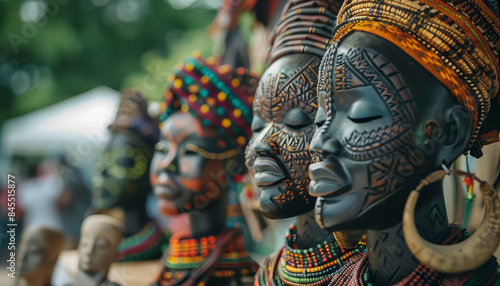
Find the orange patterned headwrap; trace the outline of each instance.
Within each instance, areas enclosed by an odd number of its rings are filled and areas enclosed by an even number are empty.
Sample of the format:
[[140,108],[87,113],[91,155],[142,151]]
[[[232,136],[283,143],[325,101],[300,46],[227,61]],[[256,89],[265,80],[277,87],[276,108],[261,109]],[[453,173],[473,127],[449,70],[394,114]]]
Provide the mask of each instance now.
[[[498,94],[500,70],[498,62],[500,47],[500,19],[494,11],[498,7],[487,0],[446,0],[442,1],[432,0],[346,0],[338,16],[337,26],[334,32],[334,42],[352,31],[363,31],[377,35],[393,43],[414,59],[439,80],[461,103],[473,113],[473,132],[467,149],[479,155],[481,146],[498,140],[498,114],[488,116],[493,98]],[[487,123],[489,130],[481,129],[486,120],[497,123]]]

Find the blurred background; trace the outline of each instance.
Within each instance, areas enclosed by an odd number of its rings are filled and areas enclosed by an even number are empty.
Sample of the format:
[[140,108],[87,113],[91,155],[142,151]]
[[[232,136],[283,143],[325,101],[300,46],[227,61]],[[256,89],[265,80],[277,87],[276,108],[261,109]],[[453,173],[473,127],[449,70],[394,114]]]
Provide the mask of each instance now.
[[[182,61],[197,48],[205,56],[222,53],[222,47],[205,32],[222,4],[221,0],[0,0],[0,125],[1,131],[0,184],[0,245],[7,245],[8,237],[5,230],[7,222],[7,174],[14,175],[16,184],[16,215],[18,243],[23,226],[41,220],[48,225],[56,221],[61,224],[73,247],[78,239],[80,225],[84,213],[90,203],[90,189],[95,171],[96,160],[109,136],[107,127],[114,117],[120,100],[119,91],[129,87],[139,90],[150,101],[151,114],[155,115],[166,88],[167,77],[177,63]],[[35,217],[37,212],[26,213],[26,209],[34,210],[38,207],[45,208],[39,210],[43,218]],[[249,14],[241,18],[242,23],[254,21]],[[5,257],[8,247],[1,247],[0,257]],[[51,217],[51,208],[59,211]]]
[[[116,110],[109,108],[118,102],[117,92],[127,87],[134,87],[141,91],[148,100],[160,101],[164,93],[167,76],[177,62],[181,61],[195,49],[201,50],[204,55],[213,53],[217,54],[217,47],[205,32],[221,4],[221,0],[165,0],[159,1],[137,0],[30,0],[18,1],[0,0],[0,30],[2,35],[0,49],[0,122],[2,128],[2,167],[35,164],[48,155],[52,156],[67,152],[65,144],[57,144],[52,141],[67,143],[89,138],[79,137],[84,130],[95,135],[87,141],[102,141],[97,129],[104,127],[110,122]],[[83,164],[79,158],[73,158],[73,163]],[[72,100],[57,105],[70,97]],[[17,116],[15,120],[7,120]],[[25,170],[9,170],[21,172]],[[83,118],[85,122],[78,122]]]

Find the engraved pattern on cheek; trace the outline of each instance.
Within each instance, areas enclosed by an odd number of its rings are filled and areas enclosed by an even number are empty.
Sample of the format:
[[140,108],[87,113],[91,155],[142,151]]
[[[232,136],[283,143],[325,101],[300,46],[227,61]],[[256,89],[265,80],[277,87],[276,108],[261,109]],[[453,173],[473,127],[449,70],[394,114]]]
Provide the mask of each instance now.
[[[373,87],[389,110],[393,121],[391,125],[382,127],[372,130],[356,130],[342,139],[345,145],[342,156],[355,161],[371,161],[367,166],[369,196],[364,205],[369,205],[396,189],[415,169],[418,164],[414,158],[413,148],[411,144],[415,119],[415,103],[408,89],[405,85],[402,76],[394,65],[381,55],[369,50],[351,49],[346,53],[337,54],[336,45],[325,55],[320,68],[321,78],[318,89],[326,91],[327,96],[326,101],[328,118],[331,120],[335,111],[334,92],[345,91],[359,87],[368,86]],[[323,130],[328,127],[323,126]]]
[[337,56],[335,86],[336,91],[347,90],[362,86],[372,86],[377,92],[391,113],[393,121],[392,125],[381,127],[375,130],[359,132],[355,131],[346,138],[345,152],[348,157],[354,160],[368,160],[390,154],[405,146],[412,138],[411,130],[415,117],[415,108],[414,101],[403,81],[401,75],[394,65],[387,60],[381,55],[371,51],[356,49],[350,49],[347,53]]
[[[299,108],[314,118],[318,107],[316,95],[319,61],[317,57],[313,57],[304,66],[293,72],[290,76],[280,73],[276,75],[270,75],[263,79],[261,86],[260,94],[254,100],[254,112],[258,112],[272,127],[265,133],[258,136],[261,140],[271,147],[271,153],[283,158],[283,162],[288,170],[289,176],[285,181],[285,187],[279,196],[272,198],[274,202],[283,205],[288,203],[312,206],[313,201],[308,194],[309,178],[306,170],[311,162],[311,157],[309,153],[309,143],[314,133],[315,127],[312,125],[295,130],[287,126],[282,122],[287,112],[294,108]],[[258,138],[252,138],[246,156],[247,164],[251,166],[256,158],[253,147]]]

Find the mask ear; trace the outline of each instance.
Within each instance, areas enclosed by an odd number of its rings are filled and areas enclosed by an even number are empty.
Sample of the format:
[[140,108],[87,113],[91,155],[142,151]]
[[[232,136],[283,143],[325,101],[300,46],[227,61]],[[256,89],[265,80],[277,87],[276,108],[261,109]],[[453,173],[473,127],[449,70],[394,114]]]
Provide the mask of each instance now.
[[445,121],[442,127],[441,134],[442,138],[435,141],[439,144],[442,144],[442,151],[439,157],[441,158],[441,163],[448,165],[458,158],[458,156],[465,151],[471,135],[472,129],[472,116],[471,112],[461,105],[454,105],[446,110],[445,115]]
[[445,142],[445,145],[451,147],[449,148],[458,149],[461,154],[464,151],[469,141],[471,133],[472,123],[471,112],[461,105],[454,105],[447,110],[445,115],[446,117],[446,126],[447,130],[444,130],[444,134],[446,134],[448,138]]

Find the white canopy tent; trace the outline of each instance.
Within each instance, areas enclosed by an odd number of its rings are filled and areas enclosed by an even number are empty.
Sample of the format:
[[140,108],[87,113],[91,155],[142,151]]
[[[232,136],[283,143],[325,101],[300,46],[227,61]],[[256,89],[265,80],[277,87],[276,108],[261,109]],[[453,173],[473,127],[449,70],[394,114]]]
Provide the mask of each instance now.
[[8,120],[2,125],[1,142],[2,153],[6,164],[12,156],[39,156],[61,154],[65,154],[68,162],[74,166],[87,163],[93,159],[108,137],[107,126],[114,118],[119,102],[119,92],[102,85],[84,93],[31,113]]

